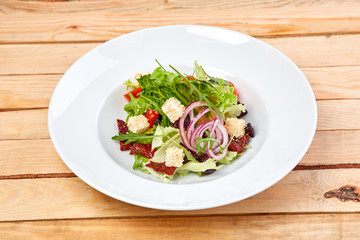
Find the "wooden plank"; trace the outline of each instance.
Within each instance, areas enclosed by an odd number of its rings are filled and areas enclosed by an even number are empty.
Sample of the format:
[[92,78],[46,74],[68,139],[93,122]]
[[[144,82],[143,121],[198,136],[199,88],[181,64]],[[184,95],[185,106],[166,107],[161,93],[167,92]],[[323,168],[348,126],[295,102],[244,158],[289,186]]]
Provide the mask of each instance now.
[[[0,173],[0,178],[4,179],[9,178],[27,178],[67,176],[72,173],[65,165],[57,154],[52,144],[50,139],[42,139],[38,140],[18,140],[0,141],[0,160],[1,164]],[[315,137],[311,146],[307,153],[299,164],[299,166],[320,166],[332,167],[337,164],[347,165],[358,164],[360,161],[360,131],[317,131]]]
[[[333,36],[322,36],[306,37],[284,38],[278,38],[260,39],[278,49],[286,55],[300,67],[317,66],[335,66],[358,65],[360,61],[360,51],[357,47],[360,43],[360,35],[335,35]],[[348,44],[344,44],[345,41]]]
[[[12,75],[0,76],[0,109],[41,108],[48,107],[51,95],[58,81],[61,77],[61,73],[54,75]],[[338,99],[359,98],[360,94],[360,66],[347,66],[345,67],[328,67],[302,68],[302,70],[307,77],[313,89],[317,99],[330,99],[334,98]]]
[[[65,72],[78,58],[88,51],[99,45],[99,43],[69,43],[67,44],[6,44],[0,45],[0,74],[38,74],[61,73]],[[334,36],[328,37],[322,36],[302,37],[282,38],[262,39],[277,48],[288,56],[300,67],[316,67],[333,66],[358,65],[360,61],[360,52],[357,47],[360,43],[360,35],[354,35]],[[308,52],[312,54],[303,54]],[[342,44],[345,42],[349,44]]]
[[[205,9],[193,8],[175,8],[165,9],[161,6],[156,9],[149,8],[150,3],[136,4],[136,9],[119,11],[95,11],[85,12],[81,10],[77,12],[56,13],[52,12],[41,12],[37,9],[31,12],[18,12],[0,15],[0,43],[47,42],[105,41],[125,33],[149,27],[179,24],[193,24],[217,26],[239,31],[256,37],[265,36],[278,36],[332,34],[351,34],[360,32],[360,6],[356,4],[330,7],[319,6],[272,9],[246,9],[238,8],[228,5],[229,8],[225,9],[216,5],[225,5],[215,1],[216,6],[208,7],[213,4],[204,4]],[[161,0],[154,4],[162,5]]]
[[360,66],[345,66],[343,67],[333,67],[317,68],[319,67],[311,68],[302,68],[301,70],[303,71],[310,83],[317,99],[330,99],[334,98],[338,99],[355,98],[360,98]]
[[360,221],[360,214],[313,214],[311,215],[298,215],[234,216],[187,217],[155,218],[115,219],[68,220],[24,222],[14,222],[0,223],[0,233],[4,240],[11,239],[32,239],[35,235],[38,240],[54,239],[54,234],[56,239],[115,239],[119,236],[123,239],[147,239],[151,240],[164,239],[220,239],[237,240],[260,239],[264,240],[277,239],[297,240],[300,239],[324,239],[328,240],[351,239],[357,239],[359,235]]
[[360,203],[351,201],[343,202],[335,198],[325,198],[323,193],[347,185],[360,186],[360,169],[337,169],[335,170],[315,170],[293,171],[277,184],[252,198],[228,205],[210,209],[191,211],[162,211],[134,206],[111,198],[96,191],[77,178],[22,179],[12,180],[0,180],[0,187],[2,194],[0,201],[0,221],[32,220],[39,219],[57,219],[80,218],[147,216],[192,215],[243,214],[266,213],[322,212],[360,212]]
[[308,151],[304,157],[299,164],[303,166],[325,165],[342,164],[360,164],[360,130],[355,131],[317,131],[314,138],[312,143]]
[[52,44],[8,45],[0,45],[0,74],[40,74],[59,73],[63,73],[79,58],[87,52],[100,44],[98,43],[93,43],[89,44]]
[[36,139],[49,138],[48,127],[47,128],[48,110],[46,109],[35,109],[37,110],[14,111],[4,112],[0,112],[0,140],[9,139]]
[[31,108],[41,108],[48,107],[50,100],[52,94],[61,75],[22,75],[20,76],[17,75],[13,76],[0,76],[0,109],[8,109]]
[[337,0],[333,1],[323,0],[310,1],[298,0],[289,1],[285,0],[272,1],[254,0],[245,0],[241,1],[235,0],[225,0],[220,2],[203,0],[194,1],[190,0],[169,0],[165,1],[149,0],[125,0],[121,1],[111,0],[66,1],[33,1],[11,0],[2,0],[0,3],[0,11],[7,14],[35,12],[38,13],[42,12],[61,13],[69,13],[82,11],[85,12],[103,11],[108,12],[140,12],[164,10],[188,10],[195,9],[202,10],[225,9],[235,9],[239,10],[244,9],[257,9],[276,8],[279,10],[294,7],[314,7],[312,8],[321,7],[347,7],[356,6],[358,0],[353,0],[341,1]]
[[322,100],[317,102],[318,110],[318,121],[317,130],[326,130],[349,129],[360,129],[360,100]]
[[36,140],[20,140],[0,141],[0,153],[1,151],[0,160],[1,164],[0,173],[0,177],[16,178],[29,176],[36,177],[40,174],[46,174],[47,177],[52,174],[63,173],[72,173],[66,166],[55,151],[50,139],[38,139]]
[[[47,109],[37,109],[35,110],[29,110],[0,112],[0,140],[21,139],[30,139],[49,138],[47,123]],[[355,129],[360,129],[360,100],[323,100],[317,101],[318,107],[318,123],[317,130],[339,130],[346,129],[350,130]]]

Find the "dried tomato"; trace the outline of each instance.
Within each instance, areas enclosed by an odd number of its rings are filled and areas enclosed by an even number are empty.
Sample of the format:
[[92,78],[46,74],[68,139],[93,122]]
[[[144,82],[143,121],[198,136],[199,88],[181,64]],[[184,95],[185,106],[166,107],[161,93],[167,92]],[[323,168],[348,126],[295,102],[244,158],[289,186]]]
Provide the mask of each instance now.
[[126,141],[120,141],[120,150],[122,151],[130,149],[132,147],[133,143],[125,144]]
[[[117,119],[117,122],[119,133],[123,134],[127,134],[128,133],[128,129],[127,125],[123,120]],[[120,150],[122,151],[130,149],[133,144],[132,143],[126,144],[125,145],[125,141],[120,141]]]
[[146,164],[146,166],[151,168],[155,170],[153,171],[160,172],[164,173],[168,175],[173,175],[175,172],[176,167],[168,167],[164,164],[166,163],[159,163],[150,161],[150,163]]
[[230,151],[234,151],[239,153],[243,152],[244,148],[248,141],[249,137],[250,136],[246,134],[240,138],[236,138],[235,136],[229,145],[228,150]]
[[147,158],[152,158],[156,150],[157,149],[152,150],[151,148],[151,144],[148,144],[136,143],[132,145],[130,149],[131,149],[130,154],[131,155],[135,154],[139,154]]
[[127,134],[128,132],[128,128],[125,122],[122,120],[117,119],[117,122],[119,133],[123,134]]

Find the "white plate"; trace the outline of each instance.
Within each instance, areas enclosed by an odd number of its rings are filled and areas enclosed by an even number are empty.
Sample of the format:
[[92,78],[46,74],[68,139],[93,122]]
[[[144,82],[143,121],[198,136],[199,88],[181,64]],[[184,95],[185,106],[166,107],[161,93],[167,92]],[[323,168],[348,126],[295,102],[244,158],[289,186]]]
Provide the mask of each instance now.
[[[151,208],[173,210],[189,210],[209,208],[228,204],[247,198],[264,190],[278,181],[291,171],[301,159],[309,147],[315,132],[317,115],[316,102],[311,88],[305,77],[293,62],[277,50],[261,41],[237,32],[219,28],[203,26],[181,25],[146,29],[121,36],[105,43],[87,53],[69,68],[58,84],[53,94],[49,109],[49,129],[51,138],[57,152],[69,168],[85,182],[97,190],[122,201],[137,205]],[[224,78],[233,82],[239,91],[241,101],[245,103],[249,112],[245,119],[254,125],[256,136],[250,142],[251,148],[240,158],[211,175],[203,177],[192,175],[180,178],[172,184],[165,184],[139,171],[132,171],[133,158],[127,152],[119,152],[119,144],[110,138],[117,133],[116,118],[126,119],[123,107],[126,101],[122,95],[126,92],[123,82],[138,72],[149,72],[157,67],[155,59],[159,60],[163,66],[173,65],[182,71],[191,74],[193,69],[193,63],[196,59],[210,75]]]

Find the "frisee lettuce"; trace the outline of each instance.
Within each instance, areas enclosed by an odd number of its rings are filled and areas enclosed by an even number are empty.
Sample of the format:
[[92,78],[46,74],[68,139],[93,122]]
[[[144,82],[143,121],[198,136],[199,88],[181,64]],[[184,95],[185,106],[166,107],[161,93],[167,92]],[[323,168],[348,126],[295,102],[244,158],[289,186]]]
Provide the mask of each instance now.
[[137,169],[141,169],[145,166],[143,165],[149,161],[149,159],[139,154],[135,154],[134,156],[135,160],[133,165],[133,169],[135,170]]
[[223,166],[217,166],[215,160],[210,158],[206,161],[201,163],[199,162],[189,162],[183,165],[175,170],[175,173],[177,173],[177,171],[182,171],[186,170],[194,172],[203,172],[209,169],[215,169],[217,170],[221,168]]
[[139,115],[145,113],[149,107],[149,103],[143,98],[136,98],[130,93],[129,95],[131,99],[129,103],[124,106],[124,110],[128,113],[128,115],[126,120],[127,122],[130,117]]
[[237,105],[233,105],[225,109],[227,110],[224,111],[224,115],[228,118],[233,118],[238,116],[243,112],[245,112],[246,108],[243,104],[235,104]]
[[219,163],[217,164],[222,164],[227,165],[231,163],[237,156],[241,156],[243,153],[243,152],[239,154],[236,152],[232,151],[228,151],[225,157],[217,162]]
[[139,84],[136,82],[134,82],[129,79],[123,83],[128,87],[126,89],[128,90],[130,88],[135,88],[139,87]]

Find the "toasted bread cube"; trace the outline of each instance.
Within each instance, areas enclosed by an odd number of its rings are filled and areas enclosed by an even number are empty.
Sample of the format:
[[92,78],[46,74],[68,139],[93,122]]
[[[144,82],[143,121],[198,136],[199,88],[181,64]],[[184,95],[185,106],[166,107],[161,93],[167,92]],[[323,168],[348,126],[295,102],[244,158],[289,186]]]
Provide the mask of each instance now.
[[127,124],[130,130],[131,131],[135,133],[140,134],[148,130],[150,125],[147,118],[143,115],[137,115],[139,116],[130,117]]
[[245,134],[245,120],[236,118],[229,118],[225,120],[227,121],[226,122],[225,127],[227,131],[230,136],[241,137]]
[[184,157],[185,155],[183,149],[175,147],[168,147],[166,151],[165,165],[168,167],[181,167],[183,164]]
[[185,109],[185,106],[182,105],[179,100],[173,97],[166,100],[166,101],[161,108],[162,108],[163,111],[168,117],[172,123],[176,122],[183,114]]

